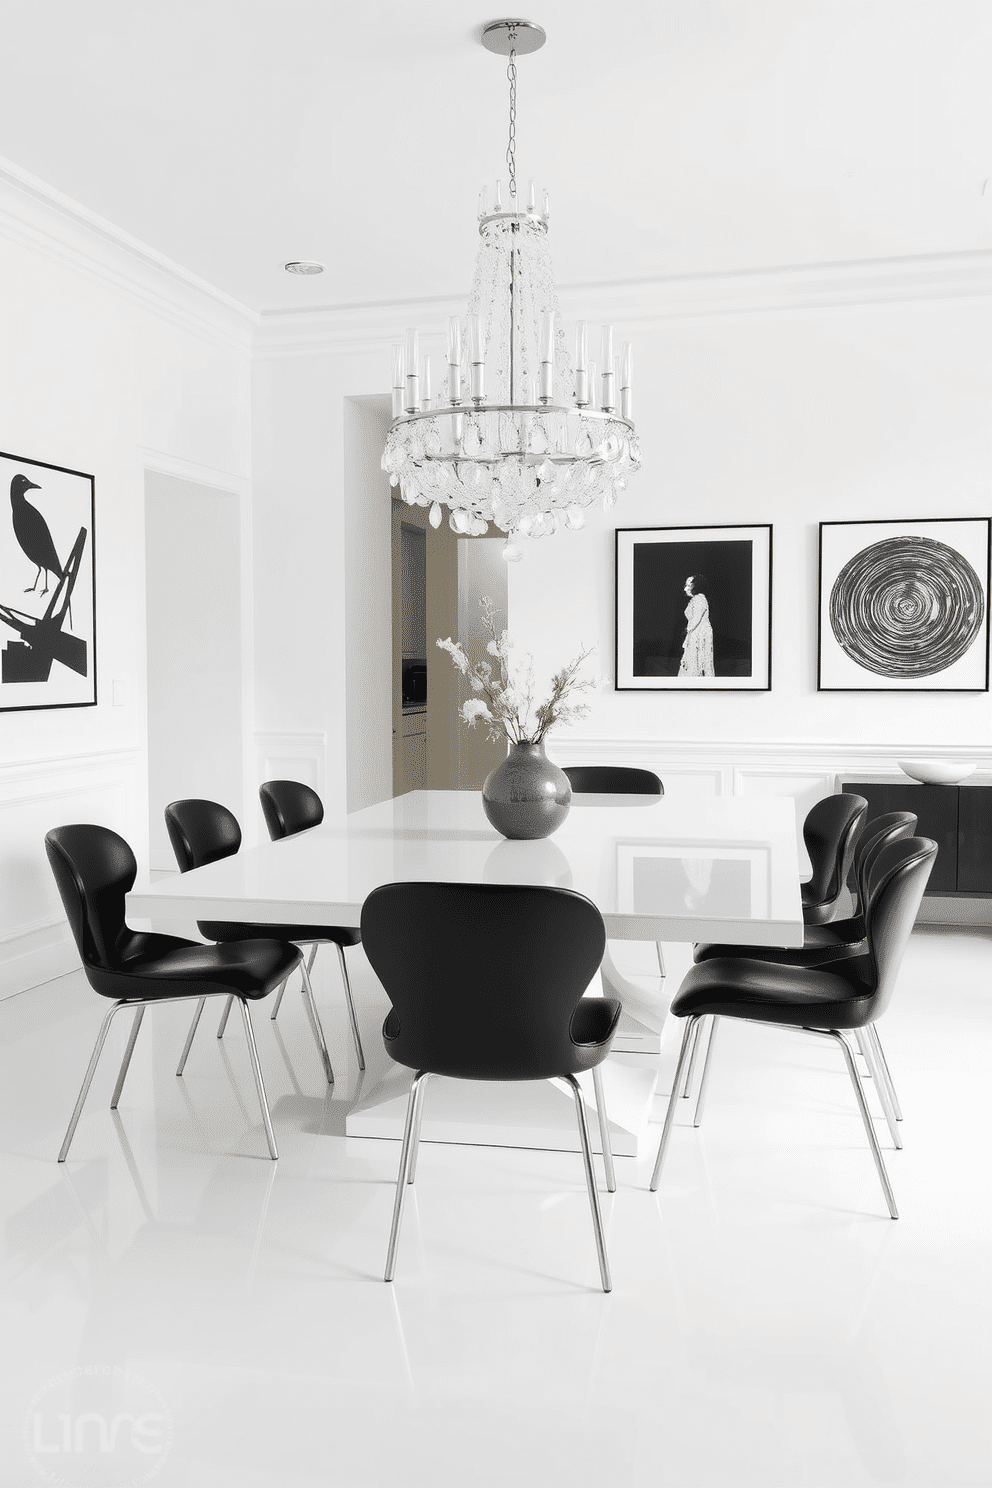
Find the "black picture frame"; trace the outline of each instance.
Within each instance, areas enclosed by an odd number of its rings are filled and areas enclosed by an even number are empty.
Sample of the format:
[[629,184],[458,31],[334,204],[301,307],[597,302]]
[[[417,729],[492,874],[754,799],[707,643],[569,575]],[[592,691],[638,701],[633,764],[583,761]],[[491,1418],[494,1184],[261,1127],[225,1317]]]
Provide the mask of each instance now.
[[821,692],[989,692],[990,593],[992,589],[992,517],[950,517],[927,519],[862,519],[819,523],[817,606],[817,690]]
[[[0,451],[0,479],[10,498],[7,514],[0,515],[0,713],[97,705],[95,494],[95,475],[45,461]],[[26,583],[34,571],[34,584]]]
[[[772,684],[772,586],[773,530],[771,524],[709,525],[621,528],[615,530],[615,691],[666,691],[711,692],[770,691]],[[696,625],[705,639],[694,648],[689,636],[688,602],[695,596],[684,592],[688,576],[702,573],[708,590],[706,607]]]

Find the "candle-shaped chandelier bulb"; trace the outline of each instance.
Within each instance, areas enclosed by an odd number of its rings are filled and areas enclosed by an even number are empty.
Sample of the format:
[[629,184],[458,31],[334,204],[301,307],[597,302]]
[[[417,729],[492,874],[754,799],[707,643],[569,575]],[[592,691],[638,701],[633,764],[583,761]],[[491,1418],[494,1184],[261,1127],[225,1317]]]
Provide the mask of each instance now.
[[416,328],[407,328],[405,352],[406,385],[405,408],[408,413],[413,413],[419,410],[419,378],[418,374],[419,360],[418,334]]
[[528,204],[527,208],[528,212],[533,213],[536,211],[536,185],[532,178],[529,183]]
[[469,316],[469,356],[471,367],[471,398],[478,403],[482,402],[485,397],[485,338],[480,314],[474,313]]
[[392,415],[394,419],[401,416],[404,410],[405,378],[404,352],[402,344],[394,344],[392,348]]
[[483,187],[479,199],[479,217],[482,218],[488,214],[488,187]]
[[591,360],[588,367],[588,377],[589,407],[593,409],[599,408],[599,389],[597,385],[597,365],[595,361]]
[[502,210],[502,184],[501,180],[497,180],[495,188],[494,201],[494,212],[499,214]]
[[633,347],[631,341],[623,342],[621,357],[620,385],[621,417],[629,422],[632,418]]
[[461,367],[462,357],[461,334],[461,322],[458,316],[449,317],[448,334],[449,402],[457,405],[461,400]]
[[543,215],[547,220],[550,215],[550,200],[549,193],[545,190],[543,193]]
[[553,399],[553,382],[556,315],[554,311],[547,311],[542,316],[539,352],[540,366],[540,384],[539,395],[542,403],[550,403]]
[[421,365],[421,384],[420,388],[421,400],[421,409],[426,412],[430,410],[432,401],[431,374],[431,359],[428,355],[423,358]]
[[602,329],[601,361],[602,365],[602,394],[600,405],[604,411],[612,411],[615,406],[615,380],[613,350],[613,325],[604,325]]
[[588,404],[589,400],[588,371],[588,326],[586,321],[579,321],[576,327],[575,350],[575,400],[580,407]]

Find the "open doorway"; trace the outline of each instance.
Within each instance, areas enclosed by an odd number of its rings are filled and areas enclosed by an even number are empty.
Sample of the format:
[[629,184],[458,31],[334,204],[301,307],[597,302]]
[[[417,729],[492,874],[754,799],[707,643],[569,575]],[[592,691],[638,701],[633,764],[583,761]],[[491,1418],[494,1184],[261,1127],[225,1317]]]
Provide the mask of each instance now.
[[236,494],[149,470],[145,475],[149,859],[152,869],[176,868],[163,817],[165,804],[182,797],[204,797],[222,802],[243,821],[244,709],[242,659],[241,545],[239,500]]
[[[462,638],[476,655],[484,642],[469,632],[479,623],[478,595],[489,592],[502,615],[507,613],[507,579],[500,538],[458,538],[444,520],[437,529],[430,526],[426,508],[405,505],[381,469],[381,457],[392,416],[388,393],[344,398],[343,412],[345,499],[344,503],[347,807],[349,813],[420,786],[437,789],[478,788],[490,770],[505,757],[505,745],[489,741],[481,729],[469,730],[459,722],[458,707],[468,694],[449,657],[436,648],[437,638]],[[406,544],[410,563],[422,564],[423,582],[415,606],[423,612],[422,640],[418,613],[415,642],[408,624],[408,661],[425,669],[428,698],[419,718],[403,712],[403,552],[402,527],[422,532],[422,539],[412,535]],[[407,573],[408,594],[414,598],[419,581]]]
[[491,741],[482,727],[469,728],[460,721],[459,708],[470,694],[467,684],[437,644],[438,638],[459,638],[474,659],[484,659],[488,636],[482,626],[479,599],[489,595],[505,626],[507,607],[507,578],[501,539],[456,537],[445,520],[434,530],[423,507],[406,505],[394,496],[392,507],[393,745],[393,792],[396,796],[415,789],[477,789],[506,755],[505,744]]

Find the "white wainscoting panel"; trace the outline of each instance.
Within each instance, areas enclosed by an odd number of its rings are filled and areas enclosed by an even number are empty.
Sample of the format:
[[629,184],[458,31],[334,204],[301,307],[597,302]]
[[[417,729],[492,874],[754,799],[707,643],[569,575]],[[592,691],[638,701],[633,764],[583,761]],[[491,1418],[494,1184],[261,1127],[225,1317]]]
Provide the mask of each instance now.
[[44,836],[52,827],[72,822],[92,822],[111,827],[133,842],[139,817],[138,750],[97,753],[42,761],[19,761],[0,765],[0,998],[9,997],[73,969],[80,964],[44,848]]
[[257,784],[276,779],[291,779],[306,784],[323,796],[325,785],[326,738],[325,732],[269,732],[256,734],[257,772]]

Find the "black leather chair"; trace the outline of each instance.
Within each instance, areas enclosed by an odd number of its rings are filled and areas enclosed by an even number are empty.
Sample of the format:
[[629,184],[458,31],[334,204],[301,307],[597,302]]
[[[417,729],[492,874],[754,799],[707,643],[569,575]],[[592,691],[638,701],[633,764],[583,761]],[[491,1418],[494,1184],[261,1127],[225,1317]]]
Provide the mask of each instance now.
[[[241,844],[241,829],[234,814],[221,804],[205,799],[191,798],[170,803],[165,809],[165,822],[180,871],[184,873],[236,854]],[[222,945],[259,937],[276,940],[296,946],[311,939],[317,932],[315,927],[291,924],[199,921],[196,927],[205,938]],[[334,1075],[306,964],[301,957],[299,963],[302,976],[301,991],[329,1085],[334,1083]],[[223,1038],[232,1004],[229,999],[220,1022],[217,1037]],[[196,1011],[188,1037],[190,1047],[203,1009],[202,1001]]]
[[877,857],[892,842],[904,840],[914,835],[917,825],[917,816],[909,812],[892,812],[874,819],[863,831],[857,843],[854,858],[854,877],[857,890],[857,912],[850,917],[805,926],[803,947],[791,948],[713,943],[699,943],[694,948],[694,962],[699,963],[721,957],[745,957],[791,965],[815,966],[863,952],[866,933],[864,915],[869,878]]
[[563,772],[568,777],[572,791],[577,794],[590,793],[664,795],[664,785],[654,772],[638,767],[612,766],[576,766],[564,768]]
[[[319,825],[325,815],[319,795],[305,784],[290,780],[274,780],[262,784],[259,789],[260,801],[270,840],[280,840]],[[364,1056],[344,952],[345,947],[360,944],[361,932],[357,927],[337,926],[321,926],[319,938],[313,930],[306,972],[311,973],[319,944],[333,943],[337,951],[359,1068],[365,1070]],[[277,1018],[285,988],[281,988],[277,995],[271,1015],[273,1021]],[[308,943],[300,939],[300,945]]]
[[855,847],[867,813],[867,801],[858,795],[842,793],[825,797],[811,808],[804,821],[803,834],[812,869],[811,878],[802,885],[803,921],[808,925],[822,924],[835,917],[847,885],[852,866]]
[[[146,1007],[169,1002],[216,997],[236,998],[240,1005],[270,1156],[278,1156],[257,1052],[248,1003],[266,997],[302,960],[299,949],[283,941],[255,937],[230,945],[204,945],[169,935],[135,932],[125,924],[124,899],[136,879],[136,862],[130,847],[117,833],[99,825],[79,824],[52,829],[45,838],[46,850],[88,981],[98,994],[114,1001],[102,1024],[58,1159],[65,1160],[114,1016],[123,1008],[134,1008],[135,1015],[111,1101],[111,1110],[117,1108]],[[181,1076],[189,1049],[189,1038],[176,1075]]]
[[[664,796],[664,784],[653,771],[638,767],[594,765],[567,767],[563,770],[569,780],[573,794],[619,794]],[[666,971],[662,942],[655,942],[660,974],[664,978]]]
[[[892,812],[875,818],[863,830],[855,848],[854,875],[857,891],[857,912],[848,918],[805,927],[803,948],[769,947],[712,943],[696,945],[693,958],[697,964],[718,958],[741,957],[794,966],[822,966],[834,961],[867,953],[864,909],[867,902],[869,879],[876,860],[884,849],[893,842],[904,840],[914,835],[917,825],[917,816],[909,812]],[[902,1121],[902,1110],[877,1029],[873,1021],[856,1032],[857,1041],[884,1103],[886,1093],[895,1122]],[[700,1023],[690,1056],[683,1097],[689,1097],[703,1027]],[[901,1138],[894,1134],[895,1145],[901,1147]]]
[[408,1106],[384,1280],[393,1279],[405,1190],[414,1180],[426,1081],[432,1074],[471,1080],[566,1080],[574,1096],[603,1287],[608,1292],[611,1286],[582,1094],[575,1074],[592,1071],[609,1191],[616,1190],[599,1066],[609,1053],[622,1006],[615,998],[582,997],[601,962],[606,940],[603,918],[588,898],[560,888],[411,882],[385,885],[371,892],[363,907],[361,922],[364,949],[393,1006],[383,1025],[384,1047],[395,1061],[416,1071]]
[[906,947],[937,852],[937,844],[925,838],[915,837],[888,844],[876,859],[870,878],[865,916],[867,953],[815,967],[791,966],[745,958],[716,958],[692,967],[671,1004],[672,1014],[687,1021],[650,1187],[657,1190],[694,1029],[704,1015],[713,1015],[714,1026],[697,1100],[694,1126],[700,1123],[718,1018],[729,1017],[786,1026],[835,1041],[842,1051],[892,1219],[898,1218],[894,1196],[869,1113],[847,1033],[868,1026],[884,1012],[890,1001]]

